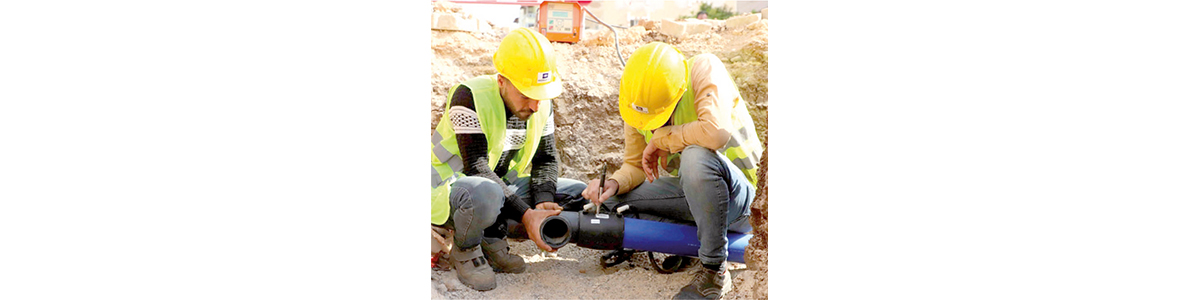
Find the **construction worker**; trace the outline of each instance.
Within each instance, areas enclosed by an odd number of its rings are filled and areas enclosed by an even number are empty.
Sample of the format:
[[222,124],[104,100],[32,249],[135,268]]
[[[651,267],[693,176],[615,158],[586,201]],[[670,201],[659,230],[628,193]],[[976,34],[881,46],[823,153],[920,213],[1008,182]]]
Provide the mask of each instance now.
[[555,147],[552,99],[561,94],[562,84],[556,69],[554,52],[545,36],[526,28],[518,28],[504,37],[493,57],[493,63],[498,73],[469,79],[449,90],[445,114],[441,117],[432,138],[432,224],[454,229],[453,247],[449,254],[459,280],[473,289],[484,291],[496,288],[495,272],[520,273],[525,269],[524,259],[508,252],[506,220],[518,220],[530,237],[542,250],[555,251],[541,240],[539,226],[543,219],[557,214],[565,208],[579,209],[588,202],[579,196],[586,185],[580,181],[558,178],[557,152]]
[[755,194],[757,163],[762,151],[753,122],[735,85],[722,62],[713,54],[699,54],[687,60],[680,51],[665,43],[653,42],[636,49],[628,60],[619,86],[619,111],[624,123],[625,163],[600,187],[600,179],[592,180],[583,194],[585,198],[611,209],[625,205],[634,208],[625,216],[657,221],[696,224],[701,246],[697,254],[702,265],[691,282],[675,295],[674,299],[717,299],[731,282],[727,275],[727,231],[746,233],[751,230],[749,223],[750,206]]

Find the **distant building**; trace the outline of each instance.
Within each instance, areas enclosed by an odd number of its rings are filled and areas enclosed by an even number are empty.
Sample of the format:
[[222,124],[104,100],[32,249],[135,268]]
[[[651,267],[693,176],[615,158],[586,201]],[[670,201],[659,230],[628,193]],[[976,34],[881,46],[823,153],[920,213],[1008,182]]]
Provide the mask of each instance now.
[[767,1],[736,1],[735,13],[740,14],[746,14],[763,9],[763,8],[767,8]]
[[519,18],[518,27],[537,28],[538,10],[538,6],[522,6],[521,11],[521,15]]
[[[731,1],[714,0],[710,1],[692,0],[626,0],[624,1],[594,1],[586,6],[590,11],[603,21],[611,25],[624,26],[634,25],[638,20],[647,19],[651,20],[668,19],[673,20],[681,16],[687,15],[694,17],[702,3],[709,3],[715,7],[726,6],[740,12],[738,6],[740,2],[761,2],[764,8],[767,1]],[[586,21],[585,28],[596,29],[598,25]]]

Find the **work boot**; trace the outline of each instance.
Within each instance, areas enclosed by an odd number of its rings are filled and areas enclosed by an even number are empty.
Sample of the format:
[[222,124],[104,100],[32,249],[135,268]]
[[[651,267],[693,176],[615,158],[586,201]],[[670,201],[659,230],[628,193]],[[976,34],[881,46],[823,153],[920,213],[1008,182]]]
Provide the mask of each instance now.
[[496,281],[495,274],[488,264],[479,246],[467,249],[461,249],[456,247],[451,251],[451,255],[452,262],[460,282],[473,289],[481,291],[493,290],[496,286]]
[[522,273],[525,269],[525,263],[522,257],[515,255],[509,253],[509,245],[505,239],[498,239],[497,241],[489,243],[486,237],[482,245],[483,252],[488,262],[491,266],[493,271],[501,273]]
[[722,264],[719,270],[713,270],[700,266],[693,279],[688,285],[683,287],[672,299],[720,299],[724,292],[724,288],[732,282],[727,283],[728,279],[726,265]]

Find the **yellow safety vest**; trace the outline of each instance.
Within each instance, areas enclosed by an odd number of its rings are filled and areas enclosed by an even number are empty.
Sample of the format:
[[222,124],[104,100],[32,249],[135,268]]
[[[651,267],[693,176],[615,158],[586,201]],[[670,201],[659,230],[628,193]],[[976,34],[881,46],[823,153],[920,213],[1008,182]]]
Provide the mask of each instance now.
[[[454,131],[448,117],[452,94],[459,86],[451,87],[447,96],[446,112],[440,120],[431,140],[431,176],[432,184],[431,207],[431,224],[443,225],[450,216],[449,196],[451,184],[459,178],[464,177],[462,160]],[[475,77],[460,84],[470,88],[481,127],[486,137],[487,142],[489,170],[497,166],[504,147],[503,143],[507,133],[506,107],[499,93],[496,74]],[[525,142],[510,162],[508,172],[502,176],[512,181],[520,177],[528,177],[530,173],[532,157],[538,147],[543,130],[552,109],[551,101],[542,101],[537,112],[527,120]]]
[[[753,184],[757,185],[757,164],[763,151],[761,144],[757,136],[753,121],[746,107],[745,101],[737,101],[741,99],[740,93],[735,86],[735,99],[730,122],[734,127],[729,142],[717,151],[725,156],[744,173],[747,179]],[[691,79],[689,75],[685,93],[676,107],[671,118],[671,125],[679,125],[698,120],[694,100],[694,91],[691,84]],[[678,176],[679,153],[672,153],[668,158],[667,165],[662,167],[674,176]],[[646,143],[650,145],[653,135],[652,131],[644,130],[637,130],[644,136]],[[695,57],[686,61],[687,69],[690,70]]]

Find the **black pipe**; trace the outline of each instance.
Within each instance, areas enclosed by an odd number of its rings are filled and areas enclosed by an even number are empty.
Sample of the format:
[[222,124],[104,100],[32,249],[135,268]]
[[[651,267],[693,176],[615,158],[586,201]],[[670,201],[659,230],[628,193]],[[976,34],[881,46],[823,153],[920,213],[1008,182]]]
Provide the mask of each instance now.
[[624,234],[624,221],[622,217],[606,214],[584,214],[577,212],[562,211],[559,215],[546,218],[541,225],[541,233],[543,241],[551,247],[556,249],[565,246],[568,242],[587,248],[603,250],[612,250],[620,248]]

